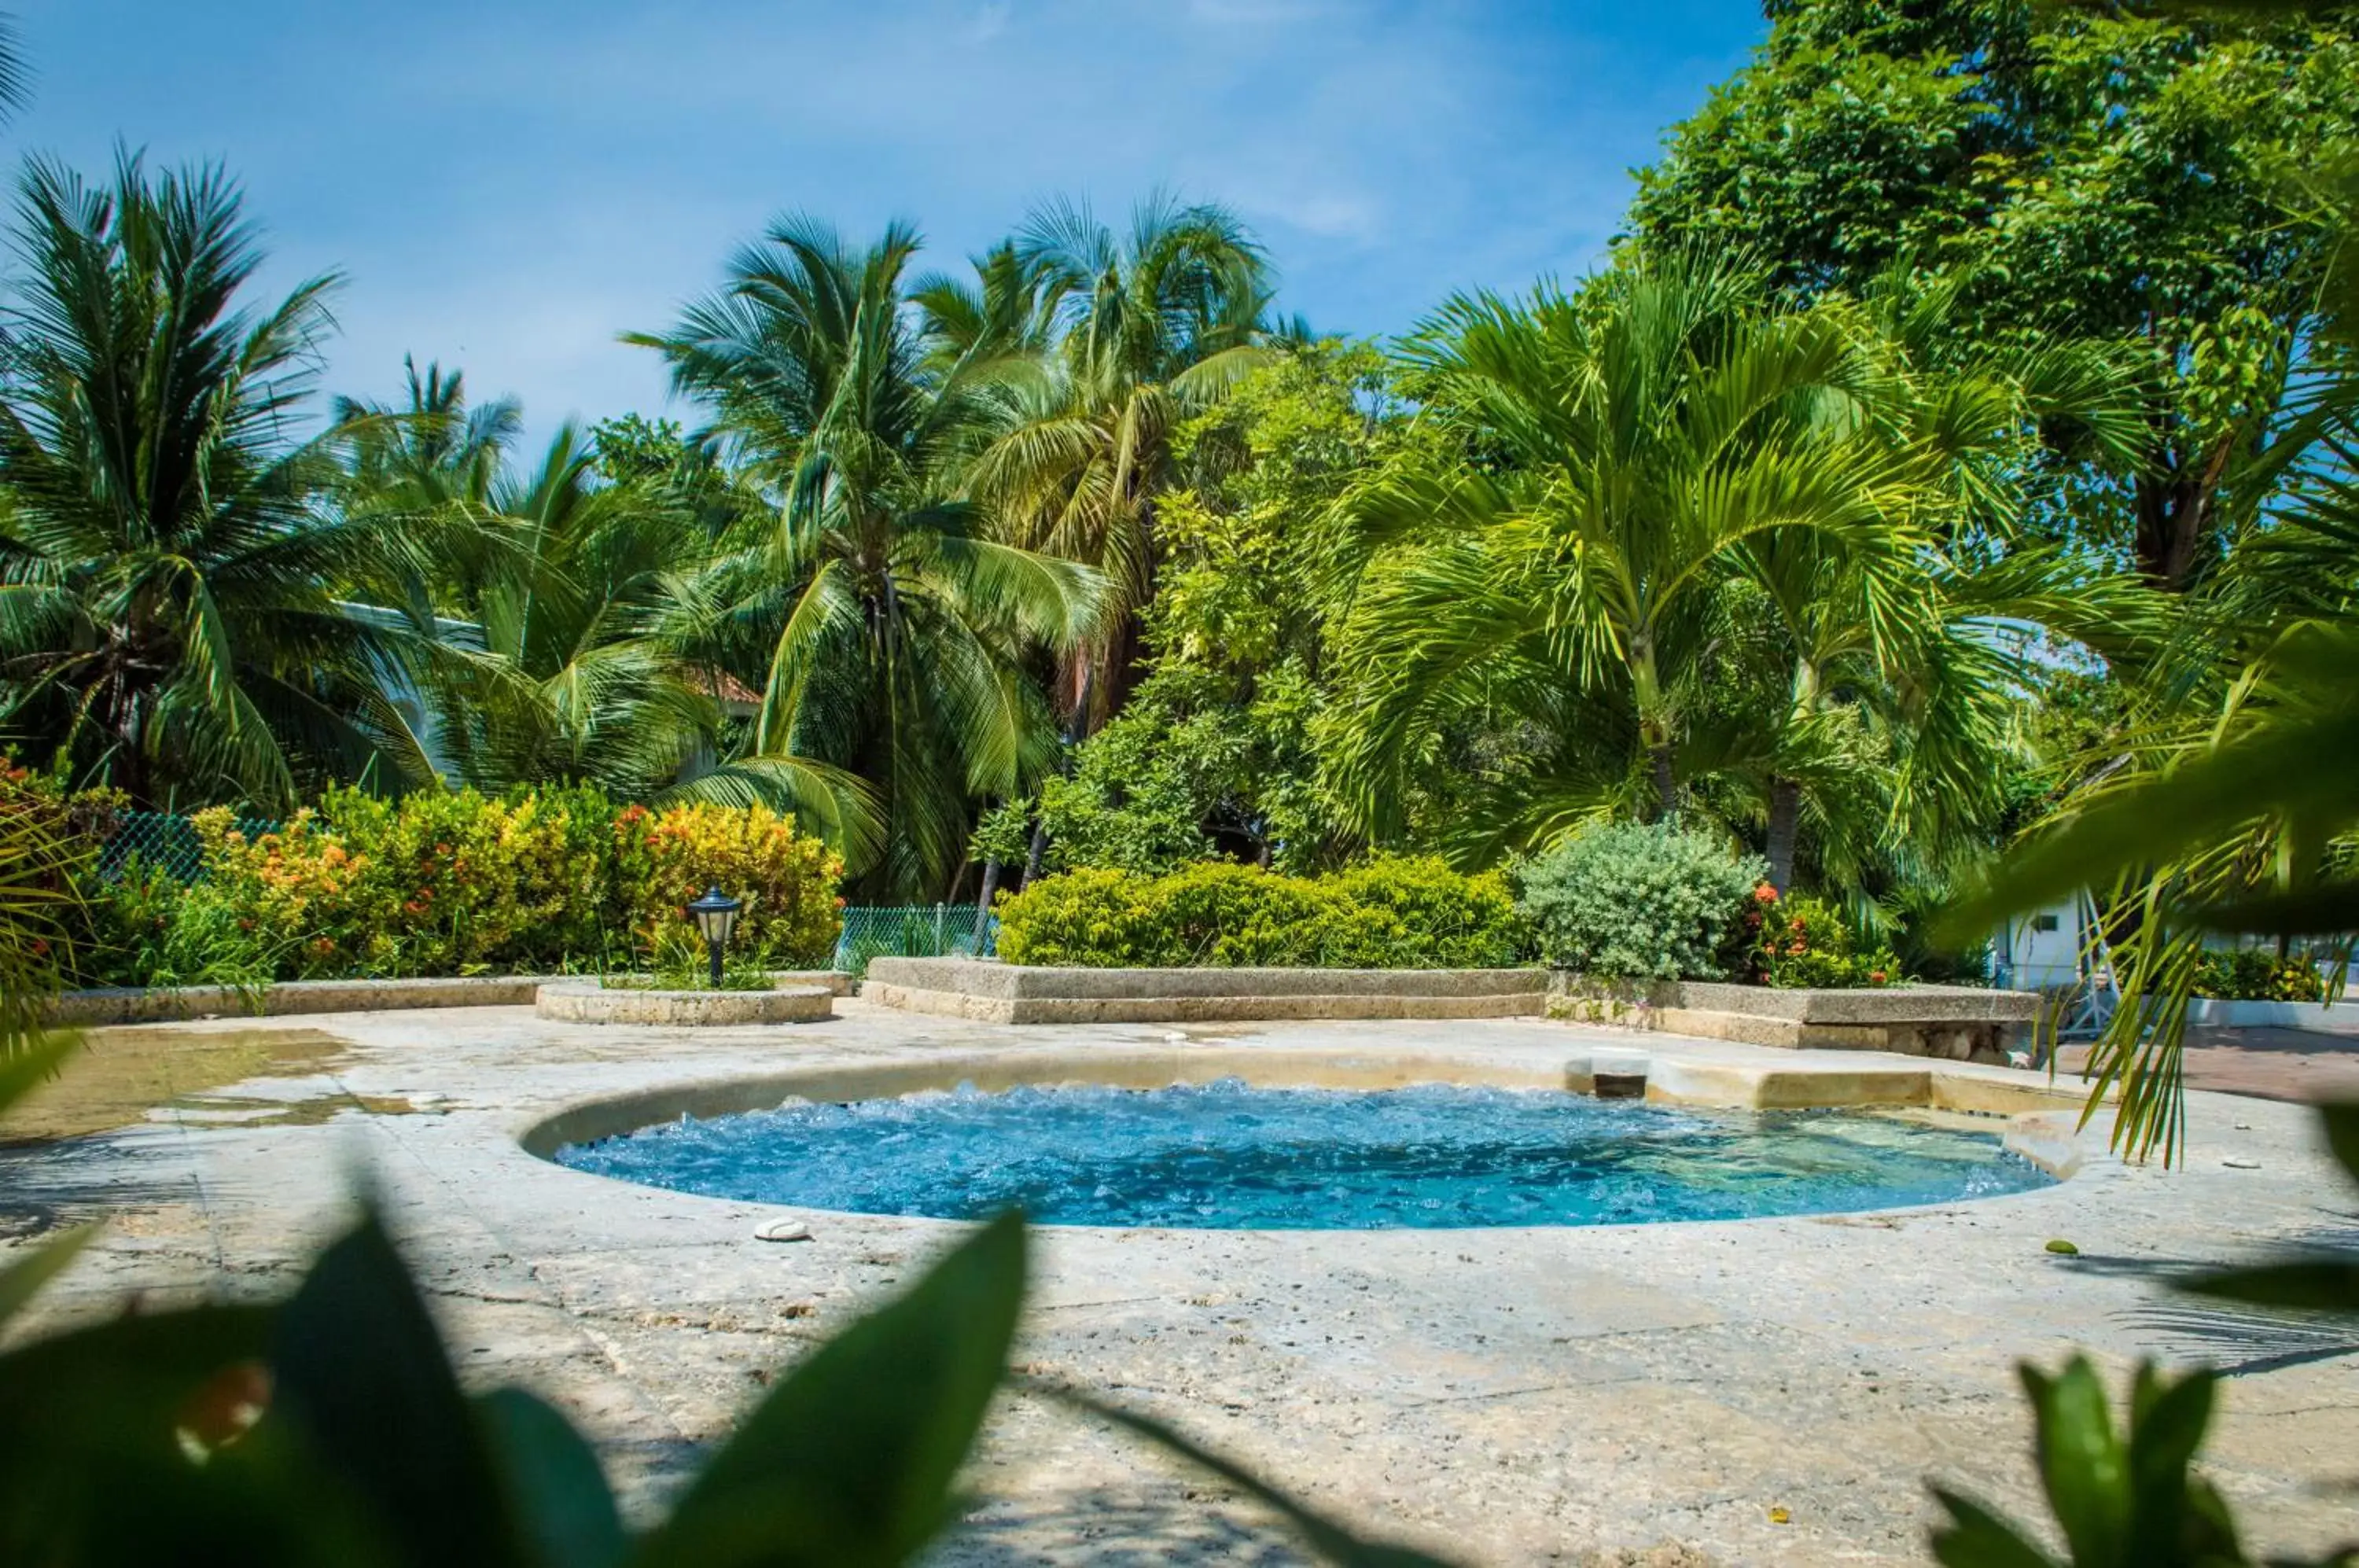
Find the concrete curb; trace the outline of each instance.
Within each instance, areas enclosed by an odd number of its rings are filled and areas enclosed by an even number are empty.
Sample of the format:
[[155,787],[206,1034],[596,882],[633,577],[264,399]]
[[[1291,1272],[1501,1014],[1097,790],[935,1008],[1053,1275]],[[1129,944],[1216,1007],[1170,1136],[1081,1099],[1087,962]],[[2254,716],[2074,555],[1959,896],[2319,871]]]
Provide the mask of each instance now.
[[606,1025],[708,1027],[816,1022],[831,1018],[835,992],[824,985],[782,986],[767,990],[734,991],[610,988],[596,982],[567,981],[538,986],[535,1002],[537,1016],[555,1021]]
[[[538,975],[438,978],[283,982],[252,993],[227,986],[119,987],[68,992],[54,1000],[48,1021],[64,1028],[186,1020],[212,1017],[257,1017],[451,1007],[533,1005],[541,985],[580,977]],[[851,977],[840,971],[777,972],[772,978],[781,985],[820,986],[835,996],[850,995]]]

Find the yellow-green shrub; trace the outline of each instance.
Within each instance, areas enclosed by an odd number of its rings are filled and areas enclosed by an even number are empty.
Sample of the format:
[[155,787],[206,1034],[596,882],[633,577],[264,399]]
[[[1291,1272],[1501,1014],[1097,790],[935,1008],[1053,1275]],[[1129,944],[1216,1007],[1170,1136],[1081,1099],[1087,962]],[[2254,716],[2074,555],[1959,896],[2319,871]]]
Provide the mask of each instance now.
[[100,943],[92,978],[125,985],[211,982],[247,985],[285,978],[390,977],[644,967],[688,925],[681,906],[714,883],[745,900],[731,958],[745,965],[819,967],[831,961],[840,918],[835,888],[842,866],[819,842],[796,834],[791,819],[758,807],[617,808],[596,789],[571,789],[489,797],[475,791],[421,791],[393,800],[337,789],[272,833],[241,833],[226,810],[200,812],[192,820],[203,854],[203,873],[187,887],[141,867],[90,891]]
[[652,948],[661,929],[684,920],[684,906],[715,885],[744,903],[731,950],[748,962],[775,967],[818,968],[831,963],[841,926],[841,863],[818,841],[795,834],[793,820],[758,805],[742,810],[709,804],[684,804],[652,812],[634,805],[614,822],[620,881],[632,897],[631,920],[635,941],[644,949]]
[[1498,966],[1516,963],[1525,951],[1525,931],[1505,883],[1495,876],[1465,877],[1433,860],[1384,859],[1329,877],[1292,877],[1222,861],[1193,864],[1161,877],[1088,868],[1042,879],[1000,902],[998,952],[1010,964],[1093,967],[1255,966],[1384,968]]

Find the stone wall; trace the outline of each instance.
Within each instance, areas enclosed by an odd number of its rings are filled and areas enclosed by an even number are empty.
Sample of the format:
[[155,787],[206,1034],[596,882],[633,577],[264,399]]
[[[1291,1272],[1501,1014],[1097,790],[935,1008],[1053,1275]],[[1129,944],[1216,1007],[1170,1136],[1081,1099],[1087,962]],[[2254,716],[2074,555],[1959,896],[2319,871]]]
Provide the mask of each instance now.
[[1267,968],[1105,969],[1033,967],[963,959],[877,958],[870,963],[862,999],[905,1010],[998,1023],[1119,1023],[1369,1018],[1450,1018],[1538,1016],[1545,1011],[1548,976],[1544,970],[1358,970]]
[[1780,1048],[1876,1051],[1948,1060],[2005,1062],[2009,1048],[2034,1025],[2041,1004],[2038,994],[1942,985],[1833,990],[1784,989],[1723,983],[1600,981],[1560,972],[1550,976],[1548,1011],[1553,1017]]

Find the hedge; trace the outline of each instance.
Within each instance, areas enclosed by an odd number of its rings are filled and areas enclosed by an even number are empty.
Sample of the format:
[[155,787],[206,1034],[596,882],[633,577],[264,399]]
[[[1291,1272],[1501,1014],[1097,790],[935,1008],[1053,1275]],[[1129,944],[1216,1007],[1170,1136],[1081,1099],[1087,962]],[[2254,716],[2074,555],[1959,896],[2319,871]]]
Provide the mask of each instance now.
[[999,902],[998,953],[1008,963],[1050,966],[1108,967],[1269,966],[1366,968],[1478,968],[1513,965],[1527,956],[1527,933],[1504,880],[1495,874],[1466,877],[1432,859],[1387,858],[1324,877],[1294,877],[1232,863],[1199,863],[1162,876],[1084,868],[1044,878]]
[[71,979],[84,985],[264,984],[281,979],[399,977],[632,969],[671,963],[698,944],[681,907],[713,884],[745,901],[732,950],[733,961],[774,967],[819,968],[831,962],[840,924],[842,864],[817,840],[797,833],[791,818],[764,809],[684,803],[658,810],[617,804],[593,789],[561,789],[490,797],[473,790],[421,790],[390,800],[340,788],[271,833],[242,832],[225,808],[191,817],[204,853],[201,875],[190,882],[139,859],[100,856],[114,800],[101,793],[69,797],[36,774],[7,780],[8,805],[53,814],[92,852],[77,877],[82,928],[71,933]]

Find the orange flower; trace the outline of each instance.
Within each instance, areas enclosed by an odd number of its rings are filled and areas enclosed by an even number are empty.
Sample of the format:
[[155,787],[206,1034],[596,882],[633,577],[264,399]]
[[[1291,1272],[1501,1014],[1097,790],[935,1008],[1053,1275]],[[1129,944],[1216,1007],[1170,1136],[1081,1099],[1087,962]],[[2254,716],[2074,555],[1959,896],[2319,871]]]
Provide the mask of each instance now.
[[1777,892],[1773,885],[1766,881],[1757,885],[1753,895],[1756,901],[1765,905],[1774,903],[1777,900]]

